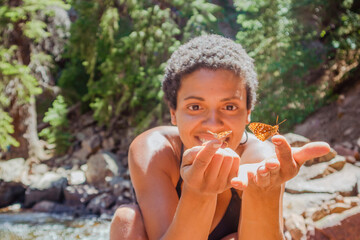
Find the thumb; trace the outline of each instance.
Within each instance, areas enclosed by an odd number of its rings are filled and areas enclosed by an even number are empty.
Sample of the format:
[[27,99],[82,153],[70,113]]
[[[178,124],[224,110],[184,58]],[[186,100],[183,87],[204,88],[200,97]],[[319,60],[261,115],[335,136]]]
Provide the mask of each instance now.
[[300,148],[294,150],[293,156],[295,161],[300,165],[304,163],[308,160],[325,155],[330,151],[330,146],[325,142],[313,142],[307,144]]
[[197,154],[193,163],[193,166],[200,171],[205,171],[212,158],[218,149],[221,147],[222,143],[220,140],[216,139],[209,141],[204,145],[204,146]]

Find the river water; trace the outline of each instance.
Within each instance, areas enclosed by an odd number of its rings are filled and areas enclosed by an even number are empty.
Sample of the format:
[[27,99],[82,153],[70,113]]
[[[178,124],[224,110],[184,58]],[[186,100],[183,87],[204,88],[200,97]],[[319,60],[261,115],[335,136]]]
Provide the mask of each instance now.
[[110,219],[102,219],[95,216],[91,216],[75,218],[67,215],[59,215],[44,213],[21,212],[17,213],[0,213],[0,240],[68,240],[72,239],[95,240],[109,239]]

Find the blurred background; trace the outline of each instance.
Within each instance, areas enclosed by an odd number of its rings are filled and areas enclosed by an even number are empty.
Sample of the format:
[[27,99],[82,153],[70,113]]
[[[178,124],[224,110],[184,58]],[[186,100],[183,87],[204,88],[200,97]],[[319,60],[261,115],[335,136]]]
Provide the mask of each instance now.
[[[355,164],[359,157],[360,137],[359,123],[360,111],[360,1],[346,0],[157,0],[0,0],[0,209],[1,239],[48,239],[49,226],[60,222],[59,232],[53,239],[69,238],[96,239],[107,238],[109,219],[119,205],[133,200],[127,165],[127,149],[133,138],[142,131],[155,126],[170,124],[168,110],[161,91],[161,81],[167,59],[176,48],[191,38],[206,33],[216,33],[230,38],[241,44],[254,59],[259,81],[258,102],[252,114],[252,120],[274,125],[277,117],[288,120],[280,126],[280,134],[294,132],[311,140],[323,140],[348,157],[347,161]],[[48,213],[35,222],[26,215],[28,210]],[[50,213],[70,214],[73,218],[54,219]],[[98,234],[85,232],[79,228],[90,229],[100,225]],[[15,230],[16,224],[23,224],[20,231]],[[78,230],[68,233],[69,225]],[[40,233],[36,233],[41,221]]]

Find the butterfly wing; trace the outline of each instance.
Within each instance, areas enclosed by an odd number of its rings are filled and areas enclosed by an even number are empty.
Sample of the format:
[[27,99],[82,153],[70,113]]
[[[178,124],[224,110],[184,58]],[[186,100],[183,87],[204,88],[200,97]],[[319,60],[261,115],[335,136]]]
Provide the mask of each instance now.
[[252,122],[254,123],[250,123],[248,127],[254,134],[259,140],[264,141],[266,140],[273,135],[274,135],[274,127],[270,125],[262,123],[256,122]]
[[232,133],[231,129],[230,131],[227,131],[221,132],[217,134],[217,138],[220,139],[227,137],[228,135]]
[[218,133],[214,133],[209,130],[207,132],[211,134],[216,138],[220,140],[221,139],[225,138],[226,137],[233,132],[231,130]]

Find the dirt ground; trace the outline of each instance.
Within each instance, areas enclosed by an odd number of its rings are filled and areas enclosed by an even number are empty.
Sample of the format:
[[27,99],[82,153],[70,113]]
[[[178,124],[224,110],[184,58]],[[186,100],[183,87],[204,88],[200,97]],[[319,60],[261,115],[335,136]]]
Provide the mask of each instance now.
[[294,130],[295,133],[302,135],[313,141],[320,140],[328,142],[331,146],[338,145],[342,145],[345,147],[353,149],[358,151],[360,147],[360,81],[357,81],[340,94],[337,101],[321,108],[310,116],[301,124],[296,126]]

